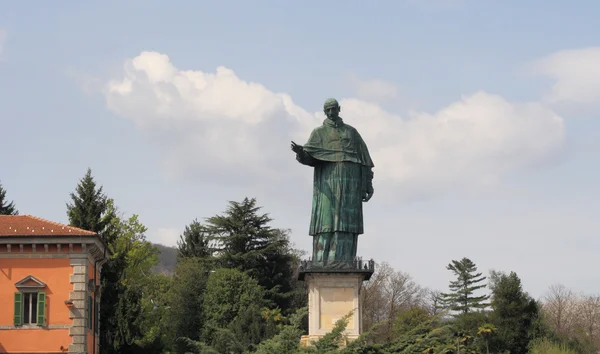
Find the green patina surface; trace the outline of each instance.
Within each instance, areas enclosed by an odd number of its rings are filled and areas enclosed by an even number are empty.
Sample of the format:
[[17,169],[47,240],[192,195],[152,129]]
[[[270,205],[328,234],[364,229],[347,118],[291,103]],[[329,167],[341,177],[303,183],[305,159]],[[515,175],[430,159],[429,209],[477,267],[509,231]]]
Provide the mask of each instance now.
[[292,142],[292,149],[300,163],[314,168],[313,199],[309,234],[313,236],[313,262],[333,265],[337,261],[352,261],[356,255],[358,235],[364,233],[362,203],[368,201],[373,194],[372,182],[374,165],[364,141],[356,129],[346,123],[339,117],[340,107],[336,100],[330,98],[325,102],[324,110],[327,117],[321,126],[314,129],[305,145],[301,146]]

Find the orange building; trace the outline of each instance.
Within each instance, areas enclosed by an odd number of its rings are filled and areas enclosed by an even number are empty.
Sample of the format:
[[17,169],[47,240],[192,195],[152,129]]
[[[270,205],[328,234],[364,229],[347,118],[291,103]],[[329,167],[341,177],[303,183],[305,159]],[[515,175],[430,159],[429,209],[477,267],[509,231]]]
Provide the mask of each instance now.
[[99,353],[99,329],[100,271],[107,258],[107,248],[96,233],[27,215],[11,216],[0,216],[0,353]]

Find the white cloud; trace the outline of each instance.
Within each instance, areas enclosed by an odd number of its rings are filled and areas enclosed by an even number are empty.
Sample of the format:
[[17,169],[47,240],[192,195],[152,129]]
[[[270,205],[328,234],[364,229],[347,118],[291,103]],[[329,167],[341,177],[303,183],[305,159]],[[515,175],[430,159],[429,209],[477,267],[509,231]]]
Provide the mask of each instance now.
[[361,79],[355,75],[350,75],[349,78],[350,82],[354,87],[357,98],[363,99],[368,101],[383,102],[397,98],[398,94],[398,88],[393,83],[379,79]]
[[538,60],[533,63],[533,70],[535,74],[546,76],[556,81],[546,99],[551,102],[568,101],[576,103],[597,103],[600,99],[600,47],[590,47],[581,49],[560,51]]
[[463,183],[492,184],[504,175],[520,168],[543,161],[561,147],[564,139],[563,119],[539,103],[514,104],[499,96],[481,92],[467,96],[435,113],[414,112],[407,120],[386,112],[376,105],[352,99],[342,101],[345,116],[361,133],[369,145],[376,164],[381,167],[376,170],[378,177],[404,186],[404,190],[421,193],[423,188],[444,188],[450,184]]
[[[130,119],[163,148],[165,165],[177,175],[212,176],[233,181],[255,177],[285,179],[290,176],[289,167],[295,160],[288,148],[291,139],[304,144],[311,129],[322,123],[322,112],[310,113],[295,104],[288,94],[271,92],[261,84],[243,81],[230,69],[221,66],[213,73],[177,69],[166,55],[153,52],[144,52],[126,63],[124,78],[107,83],[105,93],[108,107],[117,114]],[[378,105],[357,99],[341,99],[342,115],[346,122],[356,127],[366,140],[376,165],[377,184],[383,183],[416,193],[441,189],[461,183],[490,184],[519,168],[542,162],[561,147],[564,137],[563,119],[539,103],[512,103],[499,96],[478,91],[434,113],[415,112],[408,117],[402,117],[385,111]]]
[[8,36],[8,32],[6,30],[0,29],[0,55],[3,53],[5,44]]
[[176,246],[178,241],[181,234],[180,229],[172,228],[158,228],[149,238],[150,242],[161,244],[167,246]]

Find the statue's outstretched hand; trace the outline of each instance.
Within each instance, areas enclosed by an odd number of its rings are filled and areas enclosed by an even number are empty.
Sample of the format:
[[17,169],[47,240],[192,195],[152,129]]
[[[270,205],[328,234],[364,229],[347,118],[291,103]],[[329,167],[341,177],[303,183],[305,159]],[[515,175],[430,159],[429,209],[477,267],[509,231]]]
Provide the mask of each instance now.
[[303,148],[301,145],[299,145],[292,141],[291,144],[291,150],[295,152],[295,153],[299,153],[302,152]]
[[374,191],[372,188],[371,190],[366,192],[363,197],[363,202],[368,202],[372,197],[374,193]]

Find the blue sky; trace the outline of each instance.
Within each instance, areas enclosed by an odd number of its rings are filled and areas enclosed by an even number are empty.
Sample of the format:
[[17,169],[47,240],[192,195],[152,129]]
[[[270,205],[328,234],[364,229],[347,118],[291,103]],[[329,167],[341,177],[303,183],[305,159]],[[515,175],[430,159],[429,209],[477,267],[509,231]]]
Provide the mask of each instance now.
[[550,284],[561,283],[577,292],[600,293],[597,260],[600,201],[598,155],[600,148],[600,68],[600,28],[595,24],[600,5],[592,1],[519,1],[407,0],[376,2],[245,2],[239,1],[166,3],[157,1],[45,3],[6,2],[0,6],[0,122],[3,150],[0,179],[21,212],[67,223],[65,203],[88,167],[125,214],[139,213],[152,241],[173,244],[186,223],[222,212],[228,201],[254,196],[274,218],[276,226],[290,228],[295,245],[307,250],[312,171],[296,162],[288,147],[290,139],[302,143],[320,120],[321,104],[332,95],[342,102],[342,117],[362,133],[375,160],[375,197],[364,206],[366,233],[359,240],[359,255],[390,263],[396,269],[408,272],[423,286],[445,290],[451,274],[444,267],[453,259],[470,257],[485,274],[491,269],[517,272],[532,295],[542,296]]

